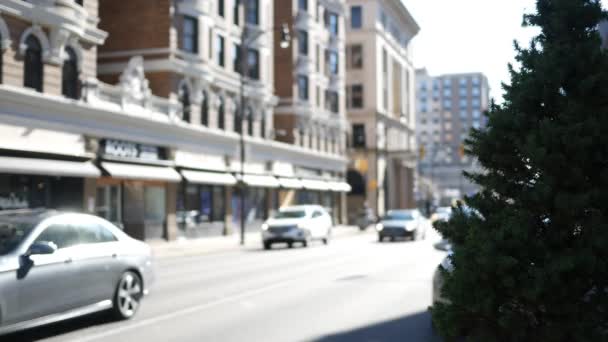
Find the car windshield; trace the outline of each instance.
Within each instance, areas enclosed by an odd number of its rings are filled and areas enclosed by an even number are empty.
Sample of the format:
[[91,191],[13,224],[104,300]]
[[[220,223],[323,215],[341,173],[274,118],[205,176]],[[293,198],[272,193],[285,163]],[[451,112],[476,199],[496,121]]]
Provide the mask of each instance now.
[[414,218],[412,214],[408,212],[400,212],[398,213],[388,213],[388,214],[384,216],[383,220],[387,220],[385,221],[392,220],[403,220],[407,221],[410,220],[414,220]]
[[299,211],[292,210],[288,211],[279,211],[274,217],[274,219],[288,219],[299,218],[303,218],[306,216],[306,212],[302,210],[303,211]]
[[28,222],[14,222],[0,221],[0,255],[5,255],[13,251],[16,247],[20,245],[21,243],[35,227],[35,224]]

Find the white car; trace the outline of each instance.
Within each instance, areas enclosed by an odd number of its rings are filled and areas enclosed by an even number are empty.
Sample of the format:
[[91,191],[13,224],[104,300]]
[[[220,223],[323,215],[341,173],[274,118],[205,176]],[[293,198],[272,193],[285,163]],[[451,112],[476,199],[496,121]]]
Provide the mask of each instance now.
[[452,214],[452,208],[450,207],[438,207],[435,212],[432,216],[432,220],[433,222],[438,221],[447,221],[451,218]]
[[322,207],[318,205],[301,205],[281,208],[274,216],[266,221],[262,226],[262,237],[264,249],[269,250],[273,243],[287,243],[290,249],[294,242],[302,243],[305,248],[312,240],[319,240],[328,245],[331,234],[332,222],[331,215]]

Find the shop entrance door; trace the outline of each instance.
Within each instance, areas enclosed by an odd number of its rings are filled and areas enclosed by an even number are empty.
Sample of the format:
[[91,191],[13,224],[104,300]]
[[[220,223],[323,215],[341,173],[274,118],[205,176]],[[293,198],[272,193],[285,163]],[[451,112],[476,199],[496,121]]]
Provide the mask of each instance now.
[[97,187],[96,202],[96,214],[101,217],[113,223],[123,229],[122,220],[122,207],[121,203],[122,193],[122,189],[120,184],[113,184],[111,185],[102,185]]

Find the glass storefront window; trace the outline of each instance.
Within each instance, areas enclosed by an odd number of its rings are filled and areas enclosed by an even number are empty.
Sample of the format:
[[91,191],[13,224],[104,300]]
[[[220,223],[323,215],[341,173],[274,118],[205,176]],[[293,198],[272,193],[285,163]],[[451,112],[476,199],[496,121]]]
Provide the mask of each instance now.
[[144,217],[145,221],[157,222],[158,223],[164,222],[166,215],[166,191],[165,187],[157,186],[145,186],[144,191]]
[[201,223],[216,222],[223,221],[225,212],[224,207],[224,186],[214,186],[189,184],[184,187],[183,192],[180,192],[178,200],[178,211],[185,223],[189,226],[195,226]]
[[98,186],[96,196],[96,207],[95,211],[97,215],[106,219],[120,226],[122,225],[121,189],[120,185],[108,185],[106,186]]
[[77,211],[82,210],[83,206],[83,179],[71,177],[53,177],[3,174],[0,177],[0,210],[4,210],[34,208],[50,208]]

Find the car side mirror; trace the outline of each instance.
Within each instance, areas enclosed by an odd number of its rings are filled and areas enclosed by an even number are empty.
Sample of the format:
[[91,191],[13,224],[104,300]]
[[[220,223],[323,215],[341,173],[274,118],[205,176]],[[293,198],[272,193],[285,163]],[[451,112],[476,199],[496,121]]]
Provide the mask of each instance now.
[[26,256],[35,255],[46,255],[55,253],[57,249],[57,247],[54,243],[50,242],[36,242],[31,245],[26,253]]

